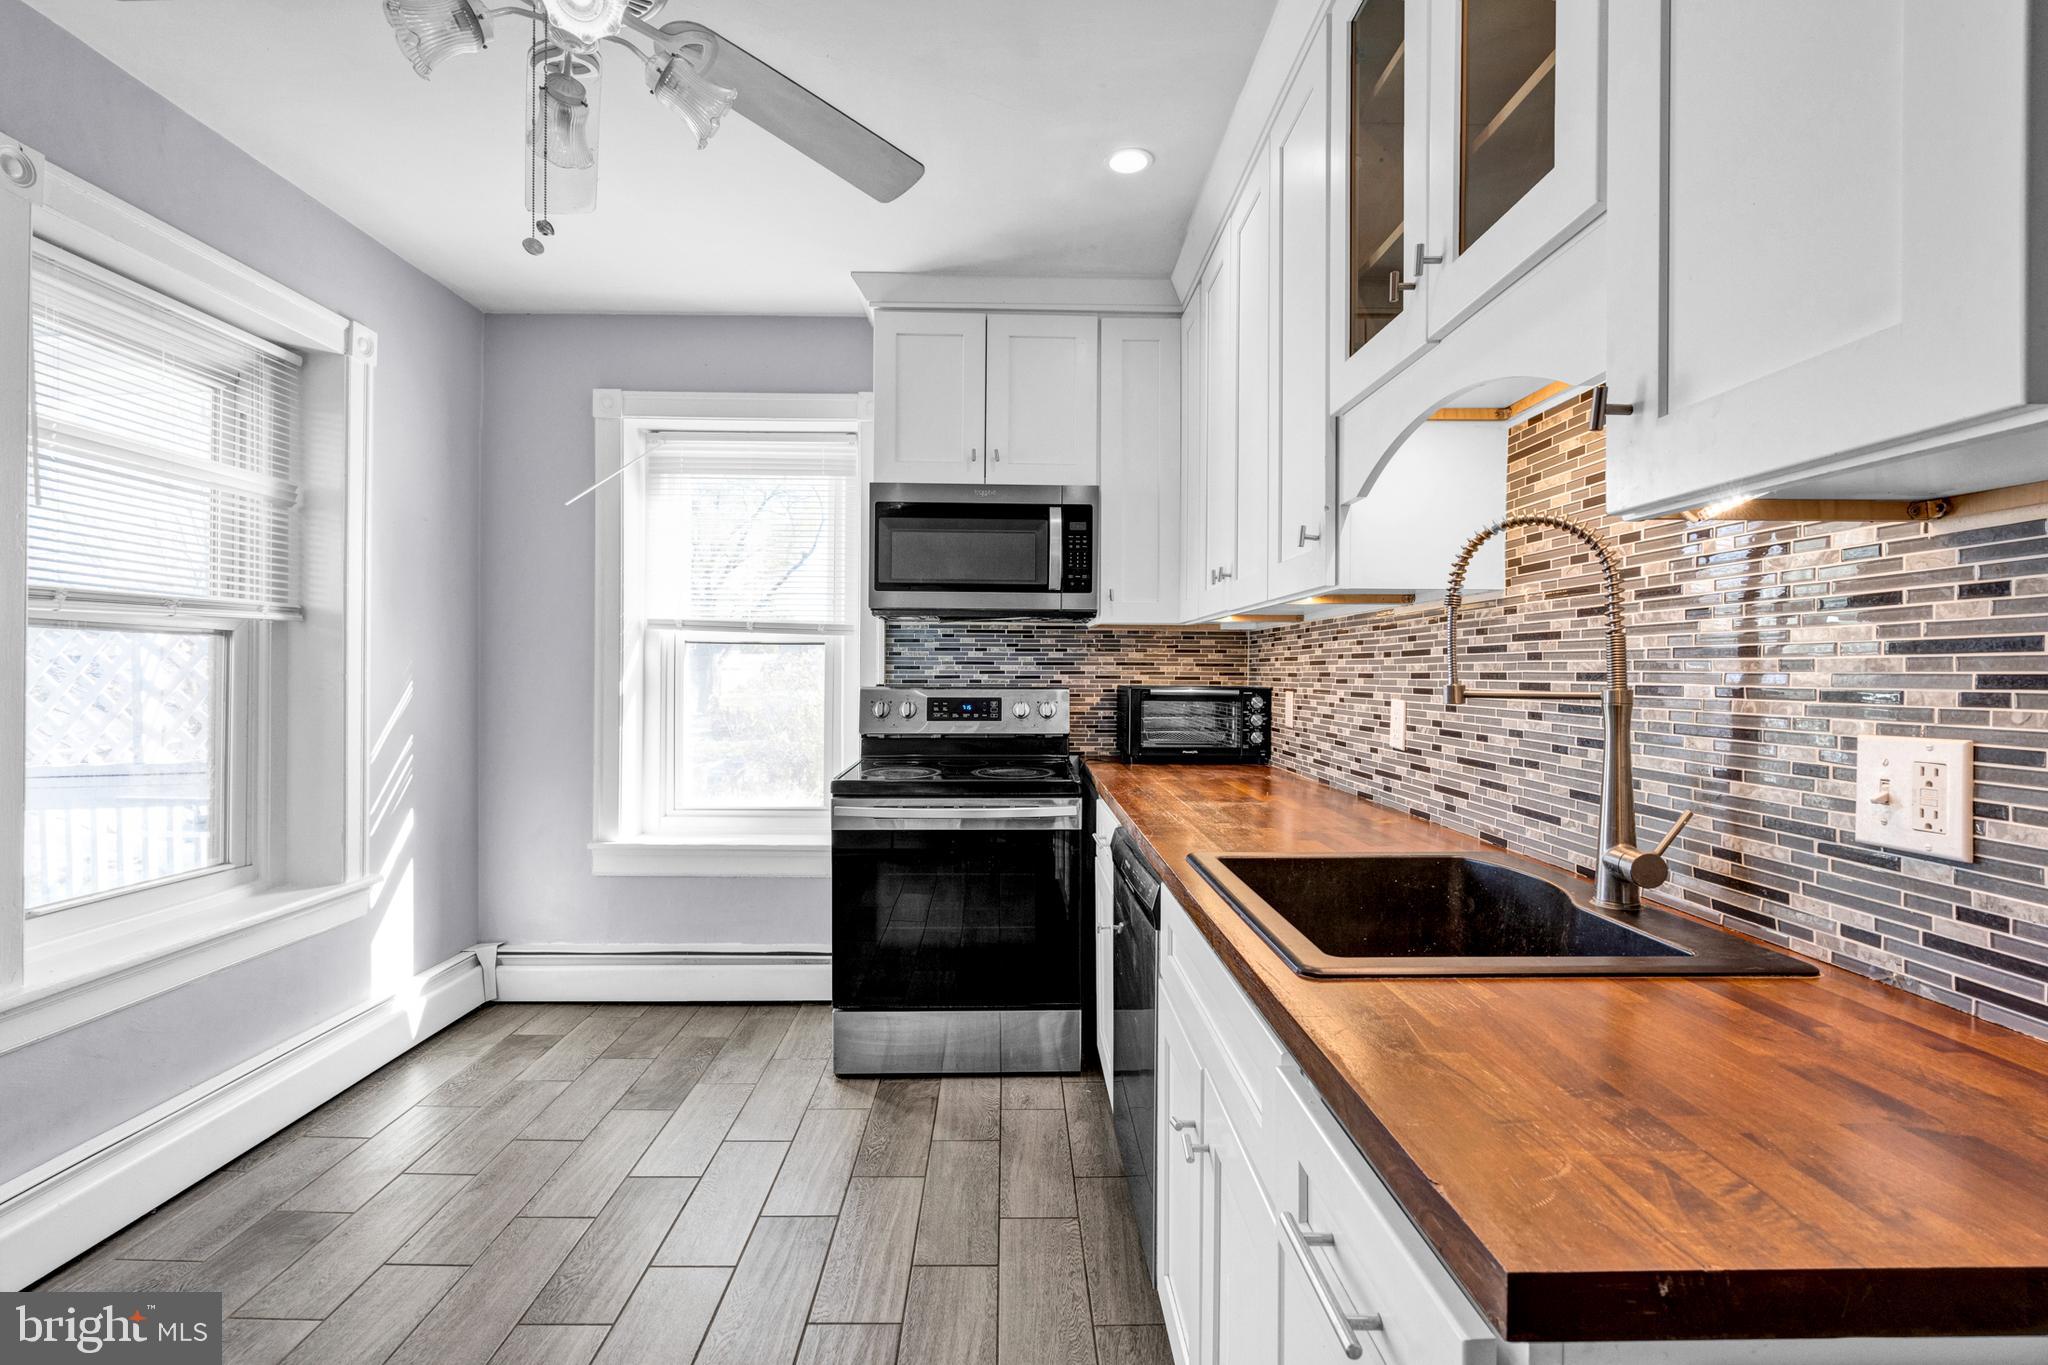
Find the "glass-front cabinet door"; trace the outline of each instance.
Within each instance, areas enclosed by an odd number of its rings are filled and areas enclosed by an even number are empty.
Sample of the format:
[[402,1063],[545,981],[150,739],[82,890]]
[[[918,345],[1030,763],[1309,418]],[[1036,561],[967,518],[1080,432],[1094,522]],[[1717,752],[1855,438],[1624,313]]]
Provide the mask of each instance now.
[[1423,290],[1430,339],[1438,340],[1601,212],[1602,0],[1429,0],[1431,15],[1429,174],[1430,226],[1423,253]]
[[1430,65],[1426,57],[1433,0],[1341,0],[1334,14],[1329,63],[1337,149],[1342,178],[1331,200],[1332,279],[1341,282],[1342,305],[1333,316],[1331,398],[1340,412],[1411,362],[1430,340],[1415,271],[1415,249],[1429,240],[1427,116]]

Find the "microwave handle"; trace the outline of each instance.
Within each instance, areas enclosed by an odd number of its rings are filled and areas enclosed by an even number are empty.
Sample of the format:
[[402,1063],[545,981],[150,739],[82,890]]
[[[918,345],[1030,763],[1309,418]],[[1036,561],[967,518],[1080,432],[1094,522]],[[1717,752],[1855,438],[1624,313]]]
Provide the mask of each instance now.
[[1063,509],[1062,505],[1051,505],[1049,509],[1049,561],[1046,587],[1049,592],[1059,592],[1063,587],[1062,570],[1064,558],[1064,542]]

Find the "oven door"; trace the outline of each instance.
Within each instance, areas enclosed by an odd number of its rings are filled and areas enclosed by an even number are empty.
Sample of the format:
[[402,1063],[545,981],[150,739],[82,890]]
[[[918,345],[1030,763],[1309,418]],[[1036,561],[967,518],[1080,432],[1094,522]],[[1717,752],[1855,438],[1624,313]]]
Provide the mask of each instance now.
[[1080,802],[1074,798],[1018,800],[929,800],[852,798],[834,801],[832,844],[833,990],[836,1070],[841,1074],[1071,1070],[1079,1067],[1084,925]]
[[1247,694],[1236,688],[1177,687],[1132,689],[1126,703],[1130,710],[1123,723],[1123,745],[1127,760],[1142,762],[1231,761],[1242,757],[1253,747]]

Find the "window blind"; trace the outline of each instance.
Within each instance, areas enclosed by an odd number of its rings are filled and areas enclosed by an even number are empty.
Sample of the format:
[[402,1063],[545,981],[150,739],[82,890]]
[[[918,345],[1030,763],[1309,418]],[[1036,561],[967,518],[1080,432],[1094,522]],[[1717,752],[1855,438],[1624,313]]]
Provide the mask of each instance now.
[[849,433],[656,433],[649,435],[645,464],[645,594],[648,618],[707,628],[847,631],[853,628],[848,600],[852,494],[857,468],[857,440]]
[[49,609],[68,603],[151,613],[286,617],[298,614],[294,549],[300,358],[40,241],[32,265],[31,299],[34,421],[30,448],[27,571],[31,606]]

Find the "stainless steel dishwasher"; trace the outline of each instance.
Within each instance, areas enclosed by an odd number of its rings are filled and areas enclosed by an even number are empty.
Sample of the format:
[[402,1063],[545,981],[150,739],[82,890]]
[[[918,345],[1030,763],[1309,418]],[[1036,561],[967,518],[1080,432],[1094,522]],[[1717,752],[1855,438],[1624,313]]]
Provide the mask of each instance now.
[[1111,842],[1114,895],[1112,1107],[1114,1128],[1146,1266],[1156,1283],[1156,1184],[1153,1171],[1157,1102],[1155,1062],[1160,880],[1141,855],[1134,839],[1120,827]]

